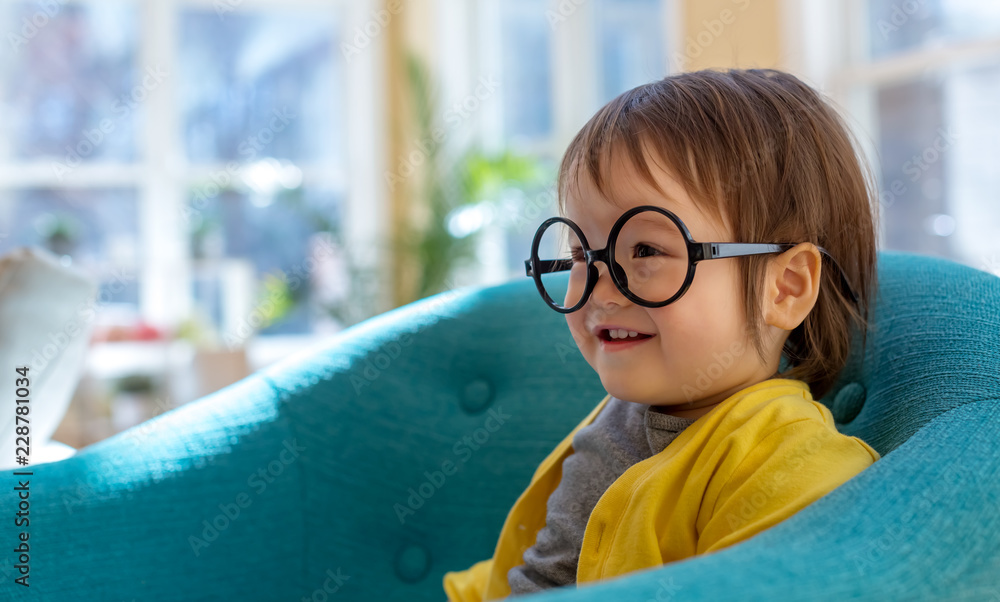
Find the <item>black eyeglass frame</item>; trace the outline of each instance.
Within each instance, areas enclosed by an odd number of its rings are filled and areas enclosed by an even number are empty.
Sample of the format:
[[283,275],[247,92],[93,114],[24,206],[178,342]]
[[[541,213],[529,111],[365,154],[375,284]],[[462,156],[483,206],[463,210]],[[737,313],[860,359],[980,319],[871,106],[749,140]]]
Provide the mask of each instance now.
[[[692,283],[698,261],[783,252],[794,247],[797,243],[757,243],[695,242],[682,220],[672,212],[659,206],[643,205],[628,210],[617,220],[610,231],[607,245],[604,249],[591,250],[584,234],[576,224],[567,218],[559,216],[546,219],[537,229],[532,241],[530,258],[525,261],[526,276],[532,277],[540,294],[549,306],[561,313],[570,313],[579,309],[588,301],[599,277],[595,262],[602,261],[608,266],[612,280],[616,287],[626,298],[640,306],[651,308],[659,308],[674,302],[686,292]],[[633,294],[622,281],[625,277],[623,268],[615,260],[614,248],[619,233],[629,218],[639,212],[654,211],[666,216],[677,226],[685,240],[689,265],[684,282],[676,294],[662,302],[648,302]],[[587,279],[584,292],[579,303],[569,308],[562,308],[554,302],[545,290],[541,278],[543,274],[571,270],[573,259],[542,260],[538,258],[538,250],[542,236],[547,228],[555,222],[562,222],[571,228],[581,241],[587,266]],[[817,245],[817,249],[834,264],[839,274],[841,285],[851,300],[857,305],[859,297],[850,285],[843,270],[832,256],[823,248]]]

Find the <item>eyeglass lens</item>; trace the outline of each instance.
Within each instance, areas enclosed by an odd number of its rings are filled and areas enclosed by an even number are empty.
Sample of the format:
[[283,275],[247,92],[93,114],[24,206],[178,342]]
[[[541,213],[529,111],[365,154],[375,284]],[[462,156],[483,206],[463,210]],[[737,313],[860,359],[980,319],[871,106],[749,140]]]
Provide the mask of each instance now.
[[[660,303],[672,297],[681,289],[688,271],[688,254],[684,236],[673,220],[656,211],[643,211],[630,217],[619,231],[614,247],[614,260],[617,265],[619,279],[626,289],[645,302]],[[549,225],[541,236],[538,253],[540,260],[560,260],[562,265],[571,266],[569,276],[559,273],[541,273],[541,280],[547,294],[562,310],[578,305],[586,291],[587,269],[581,241],[572,228],[565,223],[556,221]]]

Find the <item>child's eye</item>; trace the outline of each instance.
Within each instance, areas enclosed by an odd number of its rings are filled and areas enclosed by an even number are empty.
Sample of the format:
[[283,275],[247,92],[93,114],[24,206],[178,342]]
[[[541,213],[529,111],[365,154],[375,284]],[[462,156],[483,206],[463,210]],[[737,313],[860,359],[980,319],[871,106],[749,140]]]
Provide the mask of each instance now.
[[656,255],[666,255],[666,253],[663,253],[654,248],[644,244],[638,244],[634,247],[635,251],[635,257],[641,258],[644,257],[648,257]]

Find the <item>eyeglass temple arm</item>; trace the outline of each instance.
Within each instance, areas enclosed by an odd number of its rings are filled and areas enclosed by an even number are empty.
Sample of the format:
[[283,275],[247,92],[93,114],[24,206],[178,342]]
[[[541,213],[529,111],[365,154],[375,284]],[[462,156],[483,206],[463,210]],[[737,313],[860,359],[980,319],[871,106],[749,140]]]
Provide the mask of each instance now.
[[[795,246],[788,243],[779,244],[761,243],[701,243],[692,248],[692,260],[694,261],[782,252]],[[834,265],[837,269],[841,285],[844,290],[856,305],[859,301],[859,297],[847,279],[843,270],[832,256],[823,247],[817,247]],[[555,260],[539,260],[539,270],[540,274],[552,273],[572,269],[572,259],[557,259]],[[534,276],[531,265],[531,260],[527,259],[525,263],[525,274],[530,277]]]
[[[539,260],[539,273],[544,274],[570,270],[573,262],[572,259],[557,259],[555,260]],[[531,265],[531,259],[525,260],[525,275],[530,277],[534,275]]]
[[741,243],[700,243],[700,245],[696,246],[694,255],[698,255],[697,251],[700,246],[700,257],[692,257],[696,260],[702,260],[772,253],[781,252],[793,246],[785,244]]
[[[702,260],[782,252],[794,247],[795,245],[787,243],[774,244],[760,243],[701,243],[700,246],[696,246],[693,254],[697,256],[700,248],[701,257],[693,260]],[[837,270],[842,288],[856,305],[859,301],[859,297],[847,279],[844,271],[833,257],[824,248],[817,246],[818,250],[831,261]]]

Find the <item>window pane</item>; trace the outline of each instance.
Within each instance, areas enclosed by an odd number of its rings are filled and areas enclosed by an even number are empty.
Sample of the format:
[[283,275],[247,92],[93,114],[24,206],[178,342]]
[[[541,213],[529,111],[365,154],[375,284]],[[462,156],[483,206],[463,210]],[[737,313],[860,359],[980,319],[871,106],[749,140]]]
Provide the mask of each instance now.
[[[288,310],[283,316],[259,331],[264,334],[312,332],[317,324],[329,319],[320,306],[346,291],[332,289],[347,284],[339,251],[327,241],[330,233],[338,232],[342,199],[331,190],[296,188],[272,195],[242,194],[228,190],[210,199],[192,200],[189,238],[195,265],[194,296],[202,314],[210,318],[218,332],[224,333],[233,320],[225,315],[226,295],[237,296],[234,306],[252,307],[258,304],[268,285],[284,278],[289,298],[282,296],[281,307],[267,308],[267,312]],[[245,281],[249,285],[237,290],[225,290],[227,279]]]
[[[535,232],[544,220],[558,214],[558,206],[554,186],[523,186],[507,191],[502,206],[502,217],[500,222],[505,231],[505,243],[507,272],[506,279],[520,280],[526,278],[524,268],[524,260],[529,258],[531,245]],[[554,168],[549,161],[542,165],[549,173],[554,173]]]
[[601,63],[600,101],[602,105],[624,91],[645,83],[664,78],[667,74],[663,28],[664,20],[661,11],[662,0],[602,0],[596,4],[596,18],[599,54]]
[[949,204],[948,212],[955,218],[955,227],[953,247],[960,259],[978,268],[984,268],[1000,275],[1000,174],[997,168],[997,142],[1000,138],[1000,56],[994,64],[971,69],[955,70],[947,79],[944,94],[945,123],[954,144],[946,150],[946,198]]
[[1000,229],[1000,177],[995,168],[995,145],[1000,133],[996,99],[1000,93],[1000,63],[973,69],[955,69],[944,76],[882,87],[877,94],[878,98],[881,172],[880,199],[884,212],[885,243],[888,248],[945,256],[979,268],[989,269],[1000,257],[1000,240],[995,236]]
[[266,156],[302,162],[338,161],[341,156],[343,109],[337,84],[340,53],[333,16],[329,11],[304,11],[284,8],[272,11],[241,11],[219,18],[213,8],[182,10],[180,20],[179,64],[180,68],[179,92],[184,144],[189,160],[195,162],[249,161]]
[[0,55],[0,103],[4,116],[0,126],[0,158],[25,159],[50,159],[72,166],[81,161],[132,161],[136,159],[136,136],[145,97],[159,84],[157,77],[147,77],[146,69],[158,70],[156,65],[144,67],[136,64],[138,20],[138,3],[108,1],[65,4],[61,2],[44,3],[26,2],[4,3],[0,8],[0,27],[5,33],[4,50]]
[[947,256],[951,256],[950,238],[934,235],[933,230],[924,227],[924,222],[946,212],[944,181],[944,159],[934,146],[935,142],[942,147],[938,132],[943,128],[941,84],[931,81],[918,81],[883,87],[877,93],[880,121],[879,132],[880,146],[879,153],[882,181],[880,188],[882,205],[884,209],[885,244],[887,248]]
[[100,301],[105,302],[138,304],[138,271],[141,266],[140,249],[137,238],[137,208],[135,191],[130,189],[79,190],[28,189],[0,194],[0,254],[21,246],[38,246],[64,257],[63,263],[77,268],[98,280],[107,291]]
[[1000,3],[981,0],[869,0],[869,18],[871,41],[871,57],[877,58],[908,50],[940,44],[1000,36]]
[[545,11],[549,8],[547,0],[504,0],[501,5],[502,87],[505,138],[509,140],[519,138],[534,140],[550,136],[552,132],[550,48],[550,25]]
[[946,37],[957,40],[961,39],[995,37],[1000,36],[1000,4],[994,1],[974,0],[941,0],[944,16]]

